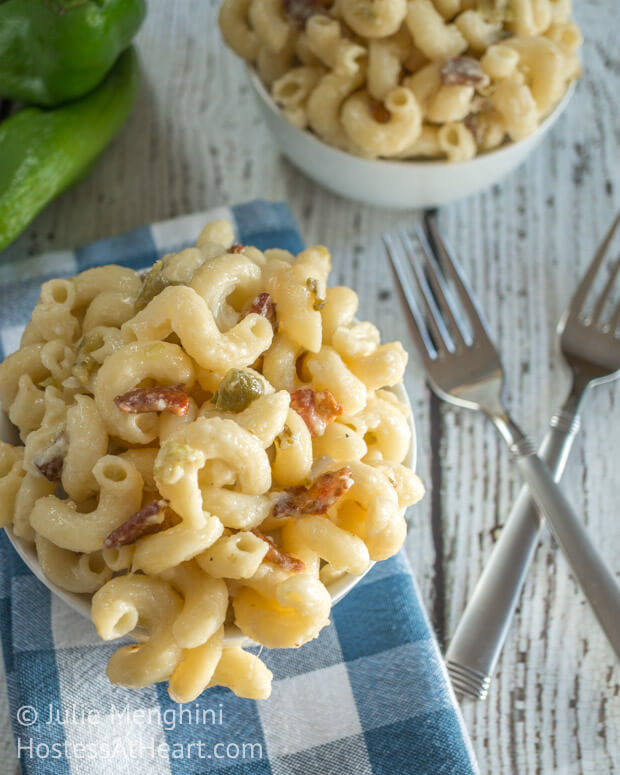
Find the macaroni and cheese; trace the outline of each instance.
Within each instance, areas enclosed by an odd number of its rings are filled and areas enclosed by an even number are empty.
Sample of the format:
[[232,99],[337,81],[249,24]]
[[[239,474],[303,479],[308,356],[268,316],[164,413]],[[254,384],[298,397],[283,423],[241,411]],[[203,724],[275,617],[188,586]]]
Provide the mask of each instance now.
[[349,573],[362,574],[372,561],[388,558],[399,550],[405,537],[404,509],[424,494],[420,480],[403,464],[412,441],[407,408],[390,388],[401,383],[408,356],[398,342],[383,344],[374,325],[356,321],[357,296],[349,287],[326,287],[332,259],[324,246],[311,247],[297,255],[236,244],[230,224],[219,220],[206,225],[195,246],[161,258],[143,278],[131,269],[114,266],[89,269],[75,277],[46,281],[19,348],[0,365],[0,402],[21,435],[22,446],[0,443],[0,526],[11,525],[17,537],[34,544],[43,573],[63,589],[92,595],[92,619],[102,639],[111,641],[140,629],[139,643],[121,646],[108,662],[107,675],[113,683],[136,688],[167,680],[174,701],[189,702],[211,685],[225,685],[244,698],[268,697],[272,675],[260,659],[225,640],[225,626],[234,624],[250,639],[271,648],[296,648],[316,637],[329,620],[332,600],[327,585]]
[[218,21],[225,41],[238,54],[253,65],[287,119],[297,127],[310,130],[328,144],[367,158],[444,158],[450,161],[463,161],[502,145],[507,139],[517,141],[531,135],[562,98],[569,84],[580,75],[579,49],[583,38],[571,17],[571,0],[223,0]]

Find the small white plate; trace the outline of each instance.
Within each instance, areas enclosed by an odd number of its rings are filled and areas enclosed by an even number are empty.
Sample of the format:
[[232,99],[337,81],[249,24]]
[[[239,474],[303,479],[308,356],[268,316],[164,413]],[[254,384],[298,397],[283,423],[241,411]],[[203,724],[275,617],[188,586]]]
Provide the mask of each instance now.
[[254,70],[248,66],[249,80],[264,119],[283,155],[310,178],[343,197],[375,206],[402,209],[411,209],[438,206],[471,195],[492,185],[513,170],[526,159],[565,110],[575,91],[575,82],[571,83],[563,98],[532,135],[522,141],[509,143],[466,162],[450,163],[446,161],[368,160],[329,146],[312,133],[293,126],[284,116]]
[[[11,527],[5,527],[9,539],[20,557],[37,578],[57,596],[84,617],[90,619],[91,595],[70,592],[61,588],[45,576],[39,564],[34,544],[14,535]],[[328,589],[332,598],[332,606],[341,600],[359,581],[370,569],[374,563],[371,563],[365,573],[360,575],[347,574],[330,585]],[[415,471],[417,451],[415,428],[411,411],[411,406],[407,393],[401,384],[392,389],[397,397],[410,408],[409,420],[412,436],[411,447],[403,464]],[[0,440],[14,444],[20,443],[15,427],[9,421],[4,411],[0,411]],[[233,625],[226,628],[224,643],[229,646],[246,644],[250,641]]]

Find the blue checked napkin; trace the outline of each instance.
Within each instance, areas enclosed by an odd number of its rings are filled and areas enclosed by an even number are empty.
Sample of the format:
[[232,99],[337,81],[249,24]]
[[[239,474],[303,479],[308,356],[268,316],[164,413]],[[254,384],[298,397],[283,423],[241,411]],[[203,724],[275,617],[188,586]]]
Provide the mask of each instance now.
[[[298,650],[262,651],[261,656],[275,675],[271,699],[259,702],[238,698],[219,686],[183,707],[172,703],[163,684],[137,692],[108,684],[104,666],[118,644],[100,642],[92,624],[51,594],[24,565],[1,532],[0,537],[0,622],[11,715],[23,775],[140,775],[216,773],[258,775],[468,775],[479,772],[436,643],[404,554],[377,565],[333,611],[332,624],[315,640]],[[145,227],[68,252],[58,252],[0,267],[0,356],[13,352],[38,296],[40,283],[54,276],[69,276],[95,265],[114,262],[142,269],[167,252],[176,251],[192,243],[207,220],[222,217],[234,220],[240,242],[264,248],[276,246],[298,252],[303,246],[288,206],[259,201],[185,217]]]

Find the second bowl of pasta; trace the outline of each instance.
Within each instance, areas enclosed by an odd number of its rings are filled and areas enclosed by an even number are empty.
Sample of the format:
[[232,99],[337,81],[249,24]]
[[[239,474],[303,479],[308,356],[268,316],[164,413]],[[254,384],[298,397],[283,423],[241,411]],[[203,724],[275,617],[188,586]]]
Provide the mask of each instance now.
[[581,70],[579,55],[581,33],[571,17],[570,0],[407,0],[223,0],[219,20],[224,41],[249,64],[250,80],[264,118],[284,155],[306,174],[340,195],[375,205],[404,208],[439,205],[473,193],[492,184],[524,160],[565,108]]
[[[297,128],[286,119],[254,72],[250,72],[249,77],[263,117],[283,155],[304,174],[329,190],[345,198],[378,207],[401,209],[421,208],[439,206],[477,193],[495,184],[525,161],[564,112],[576,88],[571,85],[559,105],[540,125],[533,134],[518,142],[510,142],[497,149],[457,163],[438,160],[406,160],[366,159],[327,145],[313,134]],[[464,138],[456,129],[453,134],[447,134],[446,142],[454,146],[456,153]]]

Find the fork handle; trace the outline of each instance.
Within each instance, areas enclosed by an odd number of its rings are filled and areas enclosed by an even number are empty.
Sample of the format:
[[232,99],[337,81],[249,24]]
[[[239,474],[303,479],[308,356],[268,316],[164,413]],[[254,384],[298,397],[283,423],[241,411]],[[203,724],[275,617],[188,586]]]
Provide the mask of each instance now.
[[[455,689],[477,699],[485,699],[493,674],[512,620],[543,523],[528,488],[523,486],[505,522],[498,540],[494,547],[462,616],[446,653],[446,661]],[[579,429],[579,418],[575,411],[560,410],[554,416],[538,452],[558,481],[562,477],[574,439]]]
[[620,657],[620,586],[611,570],[592,542],[587,531],[563,493],[555,483],[549,470],[542,460],[535,454],[529,445],[520,442],[515,445],[519,454],[517,464],[530,489],[534,499],[546,518],[572,569],[618,657]]

